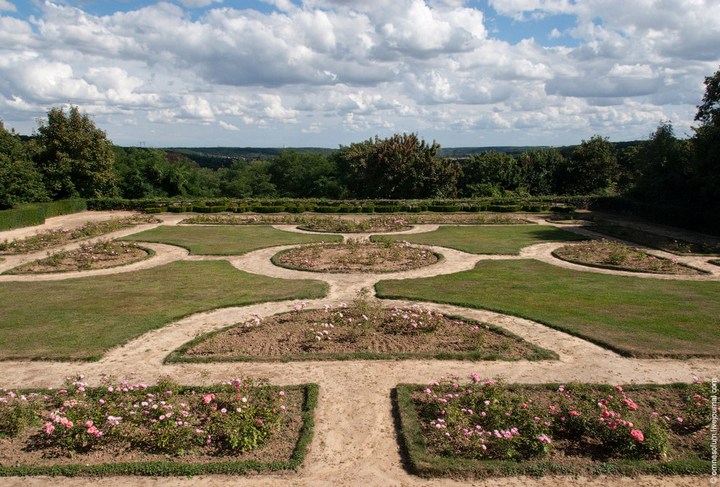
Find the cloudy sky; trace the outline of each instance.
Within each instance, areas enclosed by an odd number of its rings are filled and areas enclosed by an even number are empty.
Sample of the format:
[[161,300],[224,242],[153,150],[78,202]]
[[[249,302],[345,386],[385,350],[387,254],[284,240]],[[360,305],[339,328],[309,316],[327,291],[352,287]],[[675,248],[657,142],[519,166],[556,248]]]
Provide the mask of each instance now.
[[616,141],[646,138],[662,120],[671,120],[679,136],[688,134],[704,91],[703,80],[720,66],[720,0],[111,0],[0,0],[0,120],[20,133],[31,134],[50,107],[74,104],[90,114],[115,144],[157,146],[312,146],[335,147],[377,136],[413,131],[446,147],[501,145],[572,145],[597,133]]

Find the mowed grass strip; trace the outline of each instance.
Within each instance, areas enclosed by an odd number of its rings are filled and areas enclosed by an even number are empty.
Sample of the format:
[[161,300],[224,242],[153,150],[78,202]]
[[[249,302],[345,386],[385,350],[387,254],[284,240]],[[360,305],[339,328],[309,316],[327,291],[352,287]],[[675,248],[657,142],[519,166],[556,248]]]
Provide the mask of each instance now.
[[496,311],[537,321],[584,338],[627,355],[642,357],[657,357],[720,356],[720,282],[682,281],[647,279],[572,271],[532,260],[482,261],[472,270],[454,274],[421,279],[380,281],[376,286],[379,297],[441,302]]
[[308,280],[286,280],[260,276],[239,271],[223,260],[200,262],[178,262],[142,271],[106,276],[45,282],[12,282],[0,283],[0,360],[17,359],[50,359],[91,360],[99,358],[106,350],[192,313],[224,307],[244,305],[267,301],[318,298],[326,294],[326,285],[318,281]]
[[579,241],[587,238],[576,234],[549,226],[535,225],[515,225],[511,226],[442,226],[437,230],[425,233],[390,236],[373,236],[371,240],[376,241],[388,239],[405,241],[416,244],[428,245],[445,247],[476,254],[492,254],[517,255],[522,248],[536,244],[554,241]]
[[281,231],[268,226],[161,226],[156,228],[128,236],[125,240],[144,242],[151,242],[175,245],[188,249],[192,254],[203,255],[238,255],[264,248],[282,245],[303,244],[321,242],[339,242],[343,238],[338,235],[315,235]]

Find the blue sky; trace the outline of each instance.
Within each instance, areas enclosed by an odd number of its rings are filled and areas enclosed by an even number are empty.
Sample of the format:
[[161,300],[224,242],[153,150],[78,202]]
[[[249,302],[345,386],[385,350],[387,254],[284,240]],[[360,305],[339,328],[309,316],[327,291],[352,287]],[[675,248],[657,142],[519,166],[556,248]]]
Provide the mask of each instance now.
[[308,0],[169,0],[160,2],[147,0],[0,0],[0,121],[22,133],[31,133],[50,107],[72,104],[93,115],[97,124],[116,144],[158,146],[332,146],[409,131],[445,146],[520,145],[572,145],[597,134],[619,141],[646,138],[661,121],[670,120],[679,135],[690,134],[696,107],[703,95],[703,78],[718,70],[720,62],[720,15],[720,0]]

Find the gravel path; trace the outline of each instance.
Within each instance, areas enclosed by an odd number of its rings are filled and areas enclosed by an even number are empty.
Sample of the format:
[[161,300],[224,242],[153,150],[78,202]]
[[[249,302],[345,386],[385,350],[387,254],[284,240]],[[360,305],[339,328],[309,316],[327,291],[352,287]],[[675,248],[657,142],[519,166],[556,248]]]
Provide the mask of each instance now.
[[[167,372],[186,384],[209,384],[248,374],[268,378],[273,384],[284,385],[311,382],[320,383],[320,396],[316,416],[316,434],[304,466],[298,472],[244,477],[206,476],[189,479],[119,477],[95,479],[56,478],[18,478],[0,479],[0,485],[173,486],[177,485],[230,486],[353,486],[357,485],[438,486],[475,485],[509,487],[632,485],[636,486],[694,486],[709,480],[698,477],[666,478],[647,476],[633,479],[594,477],[503,478],[472,482],[448,479],[426,480],[409,475],[403,468],[391,411],[390,391],[400,382],[426,383],[448,374],[467,375],[474,371],[487,378],[501,378],[508,382],[533,383],[551,382],[652,383],[689,382],[693,375],[707,378],[720,376],[720,363],[716,360],[646,360],[625,358],[588,342],[528,320],[486,311],[426,303],[440,311],[498,325],[537,345],[558,352],[559,360],[535,362],[485,362],[421,360],[264,363],[163,364],[164,357],[174,349],[196,336],[257,315],[264,316],[291,310],[295,301],[226,308],[192,315],[146,334],[108,352],[100,361],[92,363],[69,363],[34,361],[3,362],[0,387],[57,387],[67,375],[82,373],[94,380],[107,371],[119,377],[132,374],[138,380],[151,382]],[[362,287],[370,289],[378,279],[406,279],[451,273],[471,269],[479,260],[530,258],[577,270],[657,278],[668,277],[582,267],[556,259],[549,254],[559,243],[534,245],[523,250],[520,256],[480,256],[443,248],[432,248],[445,256],[443,261],[425,268],[405,272],[382,274],[334,274],[294,271],[273,266],[268,259],[285,246],[263,249],[240,256],[222,257],[238,269],[279,278],[309,278],[325,280],[330,286],[329,295],[323,299],[306,301],[308,308],[351,301]],[[21,276],[0,276],[1,281],[60,279],[132,271],[182,259],[203,260],[204,256],[188,256],[186,251],[169,245],[149,244],[157,252],[155,257],[126,267],[55,275]],[[177,224],[184,215],[163,215],[164,224]],[[719,267],[702,279],[720,280]],[[382,300],[384,306],[404,305],[410,302]],[[143,225],[123,232],[134,233],[154,226]],[[436,226],[424,225],[411,232],[430,231]],[[54,224],[65,225],[62,216]],[[361,406],[356,400],[359,393],[363,400]],[[0,263],[6,269],[12,262]]]

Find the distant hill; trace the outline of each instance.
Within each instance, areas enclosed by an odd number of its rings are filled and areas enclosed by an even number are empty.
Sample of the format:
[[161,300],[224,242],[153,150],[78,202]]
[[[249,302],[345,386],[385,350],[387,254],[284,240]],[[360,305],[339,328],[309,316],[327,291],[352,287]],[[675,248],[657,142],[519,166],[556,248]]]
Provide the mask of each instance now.
[[[168,152],[181,154],[196,162],[200,166],[216,169],[222,167],[228,167],[236,160],[246,161],[267,159],[278,156],[285,150],[293,150],[301,153],[305,152],[331,154],[339,149],[313,147],[283,148],[237,147],[192,147],[174,148],[170,147],[162,149]],[[451,158],[463,158],[475,154],[491,151],[509,154],[515,156],[530,150],[548,148],[548,146],[486,146],[484,147],[442,147],[439,152],[439,156]],[[615,144],[618,150],[641,143],[640,141],[616,142]],[[577,145],[557,147],[564,155],[569,156]]]

